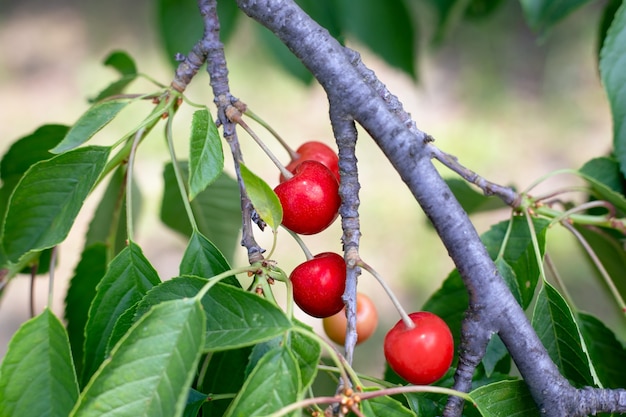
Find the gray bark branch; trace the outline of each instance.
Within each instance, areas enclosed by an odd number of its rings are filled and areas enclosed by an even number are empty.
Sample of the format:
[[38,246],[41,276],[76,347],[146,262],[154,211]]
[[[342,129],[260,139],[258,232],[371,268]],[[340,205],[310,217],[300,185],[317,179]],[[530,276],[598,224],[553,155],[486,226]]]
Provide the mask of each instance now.
[[[418,129],[400,103],[361,61],[357,53],[341,45],[305,13],[292,0],[236,0],[242,11],[272,31],[308,68],[325,90],[331,104],[342,103],[342,111],[361,125],[375,141],[400,175],[432,223],[458,269],[470,296],[470,309],[464,325],[461,359],[462,363],[455,377],[455,387],[467,390],[473,369],[483,355],[488,337],[487,333],[467,334],[480,327],[499,334],[525,380],[542,414],[548,416],[583,416],[593,410],[626,411],[622,391],[584,389],[578,391],[561,375],[537,336],[523,311],[510,292],[496,268],[468,217],[432,163],[430,148],[431,137]],[[447,416],[459,416],[462,409],[452,402],[446,411]]]

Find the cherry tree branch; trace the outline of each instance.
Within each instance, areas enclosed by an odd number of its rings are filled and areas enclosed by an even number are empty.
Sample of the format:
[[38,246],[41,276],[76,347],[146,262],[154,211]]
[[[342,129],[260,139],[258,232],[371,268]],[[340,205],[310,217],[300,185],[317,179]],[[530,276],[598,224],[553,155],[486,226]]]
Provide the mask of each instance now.
[[520,203],[520,195],[509,187],[505,187],[487,180],[468,168],[459,163],[458,158],[443,151],[429,143],[427,146],[432,154],[432,156],[444,165],[461,176],[465,180],[478,186],[486,196],[496,195],[506,204],[512,207],[517,207]]
[[354,350],[357,341],[356,322],[356,304],[357,282],[360,270],[357,264],[360,258],[359,254],[360,228],[358,208],[360,204],[359,197],[360,185],[358,181],[358,171],[355,150],[357,139],[357,132],[354,120],[346,116],[340,102],[338,106],[330,105],[330,118],[336,140],[338,145],[340,181],[339,193],[342,201],[339,211],[341,216],[343,234],[342,239],[347,268],[346,286],[343,296],[347,321],[346,339],[344,345],[347,363],[352,364]]
[[[342,103],[345,114],[360,124],[371,136],[400,175],[432,223],[458,269],[469,294],[470,306],[464,326],[462,347],[471,349],[471,355],[459,352],[467,365],[461,366],[455,377],[455,385],[467,389],[473,368],[484,352],[488,335],[484,330],[474,339],[466,332],[482,327],[499,334],[525,380],[543,416],[585,416],[590,407],[583,408],[581,400],[595,405],[611,403],[612,411],[626,411],[623,392],[589,389],[577,390],[562,376],[544,348],[521,308],[508,289],[468,217],[432,163],[431,137],[417,128],[400,103],[361,61],[357,53],[342,46],[304,12],[292,0],[236,0],[242,11],[268,28],[300,59],[324,88],[331,104]],[[461,410],[451,405],[446,411],[446,416],[459,416]]]
[[227,117],[228,111],[244,106],[230,92],[228,78],[228,71],[224,51],[224,47],[219,37],[220,26],[217,14],[217,5],[216,0],[199,0],[198,4],[205,27],[203,37],[193,48],[187,57],[179,56],[181,63],[176,71],[176,75],[172,86],[182,92],[186,86],[197,72],[204,61],[206,61],[215,103],[218,109],[217,122],[223,129],[223,135],[230,147],[233,159],[241,196],[242,222],[242,246],[246,247],[250,264],[259,261],[263,258],[263,250],[257,243],[254,237],[252,226],[252,220],[254,213],[254,209],[247,194],[241,174],[240,164],[244,162],[236,130],[236,124]]

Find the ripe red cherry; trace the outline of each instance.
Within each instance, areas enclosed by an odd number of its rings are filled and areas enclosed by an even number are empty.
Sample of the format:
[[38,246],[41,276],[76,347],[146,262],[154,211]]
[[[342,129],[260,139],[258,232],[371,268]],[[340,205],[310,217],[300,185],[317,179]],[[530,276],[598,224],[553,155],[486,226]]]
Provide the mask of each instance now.
[[[370,298],[361,293],[357,293],[356,306],[356,318],[357,344],[362,343],[370,337],[376,329],[378,322],[378,315],[376,307]],[[343,345],[345,341],[347,325],[347,320],[344,307],[339,313],[323,319],[323,327],[327,336],[333,341],[338,344]]]
[[316,161],[303,161],[296,169],[293,177],[277,186],[274,190],[278,197],[283,208],[283,225],[295,233],[306,235],[316,234],[327,228],[337,217],[341,201],[338,191],[338,183],[331,171],[322,164]]
[[343,257],[335,253],[325,252],[317,255],[313,258],[297,266],[290,275],[293,288],[293,297],[296,304],[306,313],[312,316],[320,318],[327,317],[337,313],[344,307],[342,296],[345,289],[346,273],[346,265]]
[[446,373],[450,366],[454,355],[454,344],[451,332],[446,323],[435,314],[428,312],[416,312],[409,315],[416,327],[409,329],[401,319],[387,334],[384,340],[384,354],[389,365],[399,376],[411,383],[417,385],[427,385],[439,379]]
[[[302,162],[308,160],[318,161],[327,167],[335,176],[338,182],[339,178],[338,155],[332,148],[322,142],[314,141],[310,141],[302,144],[296,151],[298,153],[298,157],[292,160],[286,167],[287,170],[293,173],[298,165]],[[281,183],[285,181],[285,177],[281,173],[280,180]]]

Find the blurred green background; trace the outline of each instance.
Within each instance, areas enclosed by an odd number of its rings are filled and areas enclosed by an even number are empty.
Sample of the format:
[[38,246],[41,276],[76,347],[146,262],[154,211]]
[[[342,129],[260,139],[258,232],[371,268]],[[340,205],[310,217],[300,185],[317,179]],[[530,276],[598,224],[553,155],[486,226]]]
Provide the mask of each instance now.
[[[612,129],[609,108],[598,78],[596,39],[601,7],[590,5],[570,16],[541,39],[529,30],[523,20],[518,2],[505,2],[491,18],[457,25],[438,46],[429,41],[435,25],[420,27],[418,81],[389,66],[360,45],[347,38],[347,44],[361,52],[365,61],[413,115],[418,127],[435,137],[437,146],[459,157],[461,162],[492,181],[524,188],[541,175],[560,168],[577,168],[590,159],[610,152]],[[100,63],[114,49],[124,49],[134,57],[140,70],[167,85],[173,73],[155,30],[155,4],[149,0],[96,2],[79,0],[17,1],[0,2],[0,150],[5,151],[11,142],[45,123],[72,124],[87,107],[87,101],[117,76]],[[441,243],[396,173],[367,135],[362,133],[357,149],[360,164],[361,194],[362,257],[389,281],[408,310],[417,310],[453,268]],[[236,33],[226,46],[232,91],[295,146],[309,139],[333,143],[325,95],[316,83],[307,87],[280,69],[255,40],[254,23],[240,19]],[[162,192],[161,173],[167,153],[162,133],[158,129],[141,148],[136,164],[136,174],[145,200],[136,239],[163,279],[176,276],[185,241],[159,223],[158,212]],[[549,232],[548,248],[578,307],[603,317],[617,333],[625,335],[621,315],[595,277],[576,242],[557,227]],[[10,337],[29,316],[29,279],[21,277],[13,280],[0,302],[0,358],[4,355]],[[357,350],[355,360],[381,371],[383,360],[379,341],[398,317],[372,277],[363,274],[359,285],[377,304],[382,317],[376,336]],[[56,275],[54,311],[61,317],[67,283],[80,254],[84,231],[98,198],[91,198],[60,253],[60,267]],[[240,135],[247,164],[273,187],[278,182],[276,168],[260,152],[249,137]],[[150,108],[138,105],[98,135],[95,140],[110,144],[128,131]],[[292,238],[281,232],[275,258],[287,272],[305,259]],[[314,253],[341,250],[339,222],[320,235],[304,239]],[[187,93],[192,100],[210,105],[212,97],[206,74],[202,73],[192,83]],[[184,157],[190,111],[177,115],[176,130],[179,157]],[[480,233],[510,214],[505,210],[472,217]],[[537,194],[579,183],[575,178],[559,176],[537,187]],[[252,123],[257,132],[285,163],[287,156],[270,135]],[[37,312],[46,304],[47,280],[43,277],[36,282]],[[258,240],[268,249],[271,245],[271,232],[258,233]],[[149,92],[150,84],[139,81],[130,88],[134,92]],[[428,15],[421,22],[435,21],[434,12],[419,8]],[[245,262],[245,252],[240,250],[238,264]],[[319,321],[307,319],[316,329],[321,329]]]

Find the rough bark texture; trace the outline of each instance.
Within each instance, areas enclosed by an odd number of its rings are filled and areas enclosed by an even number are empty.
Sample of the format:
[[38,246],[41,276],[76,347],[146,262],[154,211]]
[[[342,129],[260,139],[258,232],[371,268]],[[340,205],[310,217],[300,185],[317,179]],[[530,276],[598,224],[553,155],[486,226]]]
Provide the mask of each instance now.
[[[543,415],[552,416],[582,416],[597,410],[626,411],[623,391],[587,389],[577,390],[562,376],[544,348],[522,310],[503,281],[468,217],[432,164],[431,157],[441,156],[431,144],[432,138],[417,128],[400,103],[361,61],[357,53],[341,45],[309,17],[291,0],[237,0],[242,11],[268,28],[304,63],[326,91],[332,110],[338,109],[337,115],[360,124],[375,141],[398,172],[434,226],[462,277],[470,297],[470,308],[464,323],[460,353],[460,364],[455,379],[455,389],[469,390],[472,373],[482,357],[491,334],[498,333],[516,363]],[[445,412],[445,416],[459,416],[462,409],[462,402],[451,400]],[[334,125],[341,152],[345,146],[344,123],[335,121]],[[351,236],[343,236],[346,246],[353,244]],[[343,214],[348,214],[347,223],[355,218],[349,211],[349,206]],[[344,165],[343,170],[352,168]]]

